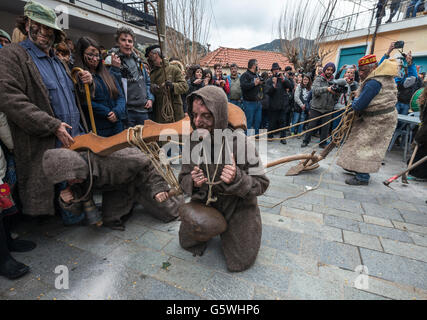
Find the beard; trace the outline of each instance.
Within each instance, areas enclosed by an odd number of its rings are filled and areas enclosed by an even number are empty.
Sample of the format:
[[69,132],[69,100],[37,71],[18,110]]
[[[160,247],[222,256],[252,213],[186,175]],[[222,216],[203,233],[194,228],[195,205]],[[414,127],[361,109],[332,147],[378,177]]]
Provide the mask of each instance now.
[[31,41],[38,47],[42,50],[46,50],[51,49],[53,45],[55,40],[55,33],[50,36],[46,36],[42,35],[47,38],[48,38],[47,41],[39,41],[37,37],[42,36],[41,30],[34,26],[30,26],[29,36]]

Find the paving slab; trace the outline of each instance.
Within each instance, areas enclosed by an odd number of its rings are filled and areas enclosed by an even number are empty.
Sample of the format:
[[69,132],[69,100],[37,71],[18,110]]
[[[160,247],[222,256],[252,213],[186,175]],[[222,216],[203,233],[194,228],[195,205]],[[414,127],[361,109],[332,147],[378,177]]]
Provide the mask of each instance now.
[[415,225],[416,224],[407,223],[399,221],[395,221],[393,220],[392,222],[395,228],[405,231],[410,231],[418,233],[425,235],[427,235],[427,227],[423,226]]
[[363,215],[364,222],[366,223],[373,224],[385,227],[394,228],[394,226],[391,221],[391,220],[375,217],[367,215]]
[[359,223],[360,232],[366,234],[377,236],[404,242],[412,243],[412,239],[409,236],[407,232],[392,228],[389,228],[371,224],[363,223]]
[[409,232],[410,237],[411,237],[415,244],[418,244],[416,245],[427,247],[427,235],[419,234],[411,232]]
[[[362,289],[366,292],[369,292],[381,297],[399,300],[412,300],[416,299],[423,300],[427,299],[427,291],[416,289],[415,287],[396,283],[368,275],[366,286]],[[329,281],[335,282],[339,285],[344,285],[344,287],[356,288],[355,285],[360,273],[354,271],[344,270],[333,266],[323,265],[319,267],[319,277]]]
[[343,232],[344,242],[351,245],[361,247],[367,248],[379,251],[382,251],[382,247],[379,238],[374,236],[358,233],[360,232],[354,232],[346,230],[343,230]]
[[402,217],[400,214],[399,210],[381,205],[371,203],[367,202],[362,202],[362,206],[366,215],[369,216],[381,218],[385,219],[389,219],[397,221],[403,221]]
[[332,216],[341,217],[348,219],[359,221],[363,221],[362,215],[359,213],[355,213],[343,210],[342,210],[331,208],[320,206],[316,206],[313,210],[313,211],[321,213],[325,215],[328,215]]
[[418,261],[411,259],[394,255],[371,250],[363,248],[360,248],[363,264],[368,267],[369,274],[377,277],[383,279],[402,284],[413,286],[427,291],[427,277],[425,276],[427,273],[427,263]]
[[304,300],[342,300],[344,297],[343,288],[331,282],[325,281],[319,278],[306,274],[297,272],[293,272],[290,278],[289,283],[289,289],[288,293],[293,296],[297,297]]
[[280,214],[281,215],[287,217],[296,219],[304,221],[315,222],[313,223],[323,224],[323,216],[322,214],[311,211],[302,210],[289,207],[282,207]]
[[384,249],[384,252],[389,253],[395,255],[406,257],[416,260],[427,262],[427,248],[425,247],[407,243],[403,243],[401,242],[383,238],[380,238],[382,245]]
[[242,280],[230,275],[222,273],[216,272],[212,277],[207,283],[205,288],[203,288],[202,292],[202,296],[208,299],[219,300],[250,300],[254,298],[255,285],[246,281]]
[[357,221],[341,217],[327,215],[324,219],[325,225],[341,229],[346,230],[357,232],[359,232],[359,224]]
[[172,257],[168,261],[171,265],[166,269],[159,268],[158,272],[152,275],[155,279],[160,280],[169,284],[176,285],[176,288],[186,290],[191,293],[196,294],[200,294],[203,290],[205,288],[205,284],[211,279],[214,274],[214,271],[205,267],[204,265],[190,263],[181,259]]
[[413,224],[418,225],[425,227],[427,227],[427,214],[419,212],[413,212],[405,211],[401,211],[404,221],[405,222]]

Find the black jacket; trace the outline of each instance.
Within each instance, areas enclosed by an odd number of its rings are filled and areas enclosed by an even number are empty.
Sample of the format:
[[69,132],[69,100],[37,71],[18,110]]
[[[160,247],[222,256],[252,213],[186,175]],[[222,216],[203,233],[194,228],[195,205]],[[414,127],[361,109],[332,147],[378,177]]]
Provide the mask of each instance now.
[[267,110],[269,109],[270,101],[270,96],[267,94],[266,93],[267,88],[266,83],[265,83],[261,85],[263,94],[263,97],[261,101],[262,107],[263,110]]
[[240,83],[242,91],[243,100],[248,101],[259,101],[261,98],[260,93],[261,85],[255,86],[254,80],[259,77],[258,76],[257,74],[247,70],[240,78]]
[[415,83],[411,86],[407,88],[405,88],[403,84],[405,82],[403,81],[397,85],[398,91],[397,97],[399,102],[405,104],[410,104],[411,99],[413,95],[417,89],[417,83]]
[[191,94],[191,93],[200,89],[204,87],[204,81],[203,81],[199,84],[194,84],[194,82],[196,79],[192,77],[191,79],[187,80],[187,81],[189,88],[188,93],[187,91],[187,96]]
[[269,110],[274,111],[282,111],[280,110],[290,111],[291,107],[290,102],[291,104],[291,97],[287,90],[288,88],[291,93],[292,91],[292,82],[285,78],[283,82],[280,78],[278,78],[276,88],[274,87],[272,77],[267,81],[266,88],[266,92],[270,97],[270,105]]

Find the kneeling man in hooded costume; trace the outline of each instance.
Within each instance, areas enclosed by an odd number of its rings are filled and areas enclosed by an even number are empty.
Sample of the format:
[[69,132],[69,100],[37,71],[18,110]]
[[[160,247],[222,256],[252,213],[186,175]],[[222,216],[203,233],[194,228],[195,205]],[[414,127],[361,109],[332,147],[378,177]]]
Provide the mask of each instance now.
[[[220,234],[222,248],[229,271],[238,272],[245,270],[252,266],[256,259],[261,243],[262,226],[259,208],[257,202],[257,197],[263,194],[269,186],[269,182],[254,143],[249,141],[242,130],[236,130],[229,126],[227,97],[221,88],[208,86],[193,93],[187,97],[188,111],[194,131],[190,141],[185,144],[183,151],[183,164],[179,177],[180,186],[187,195],[191,196],[191,202],[184,205],[180,208],[181,223],[179,233],[179,240],[182,247],[196,255],[202,255],[209,240]],[[203,139],[202,143],[195,136]]]
[[[62,192],[59,198],[59,205],[64,209],[78,215],[84,212],[88,213],[88,203],[90,207],[92,192],[96,190],[102,192],[102,221],[104,225],[113,229],[125,231],[122,217],[129,214],[135,203],[140,203],[144,208],[145,212],[164,222],[170,222],[178,217],[178,208],[183,202],[183,197],[169,197],[168,193],[170,189],[166,182],[155,169],[149,158],[139,150],[135,148],[126,148],[105,157],[87,152],[78,152],[66,149],[55,149],[46,151],[43,158],[43,170],[47,180],[53,184],[68,182],[68,188]],[[96,210],[93,204],[91,210]],[[96,216],[91,218],[96,220]]]

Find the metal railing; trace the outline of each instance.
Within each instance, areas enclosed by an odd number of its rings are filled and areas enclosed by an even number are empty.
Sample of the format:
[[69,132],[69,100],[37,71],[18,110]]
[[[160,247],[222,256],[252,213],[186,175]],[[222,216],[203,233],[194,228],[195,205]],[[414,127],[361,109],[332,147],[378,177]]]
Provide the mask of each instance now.
[[[322,23],[321,30],[325,29],[324,37],[333,36],[354,31],[376,26],[378,21],[380,25],[392,22],[401,21],[412,17],[414,7],[411,3],[411,0],[397,2],[387,1],[385,8],[381,9],[377,7],[377,2],[370,4],[374,7],[372,9],[368,9]],[[422,7],[417,9],[419,9],[427,10],[427,0],[424,4],[424,9]],[[420,13],[419,14],[415,17],[419,17]]]
[[[154,15],[150,6],[147,5],[147,1],[112,0],[74,0],[69,2],[77,5],[78,6],[87,7],[96,11],[100,10],[110,16],[113,15],[117,19],[143,27],[149,28],[156,26]],[[158,0],[152,0],[150,1],[156,4]]]

